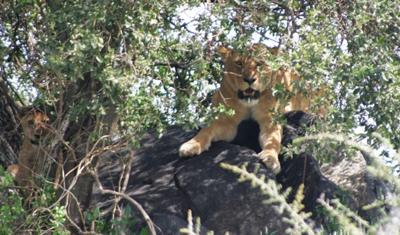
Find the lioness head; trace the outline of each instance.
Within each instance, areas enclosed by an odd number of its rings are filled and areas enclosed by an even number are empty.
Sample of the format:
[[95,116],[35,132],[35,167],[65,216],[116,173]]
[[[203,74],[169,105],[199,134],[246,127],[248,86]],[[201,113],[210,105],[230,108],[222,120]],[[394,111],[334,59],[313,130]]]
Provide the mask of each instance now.
[[[261,60],[258,60],[249,55],[243,55],[236,52],[229,48],[223,46],[217,49],[222,58],[224,63],[224,80],[237,94],[238,99],[246,106],[252,106],[258,103],[261,94],[268,86],[268,81],[272,74],[271,68]],[[249,50],[258,50],[262,46],[254,46]],[[269,50],[270,53],[274,53],[274,51]]]
[[45,135],[47,133],[49,118],[47,115],[40,111],[33,109],[31,110],[30,110],[21,118],[20,123],[22,127],[24,133],[24,137],[29,139],[32,142],[38,142],[41,136]]

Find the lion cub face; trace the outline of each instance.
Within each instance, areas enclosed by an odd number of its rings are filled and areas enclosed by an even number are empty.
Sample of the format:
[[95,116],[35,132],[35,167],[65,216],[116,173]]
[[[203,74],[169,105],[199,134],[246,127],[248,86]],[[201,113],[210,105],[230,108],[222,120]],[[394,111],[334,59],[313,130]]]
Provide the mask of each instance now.
[[270,77],[272,72],[268,65],[256,60],[249,56],[245,56],[235,52],[231,48],[221,47],[217,50],[221,54],[224,64],[224,82],[230,84],[230,89],[233,89],[241,103],[247,106],[252,106],[258,103],[261,94],[267,87],[267,77]]

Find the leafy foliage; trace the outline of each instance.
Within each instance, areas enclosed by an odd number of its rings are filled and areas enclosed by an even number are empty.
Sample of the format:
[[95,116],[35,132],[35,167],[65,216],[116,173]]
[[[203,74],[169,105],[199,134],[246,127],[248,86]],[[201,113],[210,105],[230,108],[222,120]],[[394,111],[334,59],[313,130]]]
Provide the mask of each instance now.
[[85,217],[88,224],[96,224],[96,231],[102,234],[110,234],[117,235],[121,233],[121,231],[130,231],[130,234],[145,235],[149,234],[149,232],[146,228],[142,228],[138,233],[134,233],[131,231],[135,231],[136,223],[134,214],[132,211],[131,207],[127,206],[129,207],[124,208],[124,213],[121,217],[117,219],[115,218],[110,220],[106,220],[101,217],[99,208],[95,208],[94,210],[85,212]]
[[27,208],[23,203],[26,202],[26,198],[18,193],[15,189],[12,176],[0,166],[0,188],[2,192],[0,199],[0,217],[3,222],[0,226],[0,234],[6,234],[25,233],[29,231],[36,233],[47,230],[53,234],[62,235],[71,234],[64,226],[66,218],[66,212],[65,207],[61,206],[59,202],[56,201],[55,193],[50,184],[42,184],[44,190],[40,191],[37,196],[33,197],[32,206],[31,208]]
[[140,119],[152,121],[141,123],[144,129],[172,123],[194,124],[207,112],[198,103],[220,79],[220,69],[213,52],[216,42],[227,44],[243,51],[249,43],[258,41],[284,48],[289,52],[289,56],[283,59],[297,68],[303,77],[315,85],[326,84],[335,91],[332,95],[335,111],[332,120],[337,123],[345,124],[346,128],[362,125],[369,131],[378,131],[395,143],[399,143],[399,120],[395,118],[399,105],[399,31],[398,4],[394,1],[326,1],[322,2],[306,1],[289,1],[280,3],[273,1],[231,2],[207,5],[194,1],[157,1],[137,2],[121,1],[53,1],[49,3],[42,1],[11,1],[2,3],[1,48],[2,70],[3,76],[16,79],[16,84],[26,86],[28,91],[36,90],[38,95],[25,97],[54,105],[67,96],[69,86],[89,77],[96,81],[95,92],[87,99],[75,100],[70,106],[71,110],[79,109],[79,114],[108,112],[108,107],[116,105],[124,125],[137,127]]
[[329,100],[332,104],[324,130],[334,129],[344,133],[352,132],[355,127],[363,127],[371,138],[373,133],[378,133],[392,142],[395,148],[400,148],[400,83],[400,31],[400,2],[391,0],[319,1],[310,0],[300,1],[217,1],[211,4],[200,1],[182,1],[82,0],[61,1],[27,0],[12,0],[0,2],[0,70],[1,82],[7,84],[15,100],[23,106],[31,104],[45,106],[54,121],[52,125],[64,149],[52,149],[49,153],[68,152],[68,159],[76,159],[75,164],[95,151],[85,150],[101,146],[97,143],[105,136],[112,136],[138,143],[144,133],[150,129],[162,132],[166,126],[176,124],[194,128],[207,121],[218,112],[228,112],[220,107],[208,108],[209,94],[217,87],[222,76],[220,59],[214,52],[219,43],[228,45],[239,51],[245,51],[250,44],[260,42],[272,46],[278,46],[286,51],[283,55],[269,60],[271,65],[277,67],[283,64],[294,66],[313,88],[324,86],[328,89],[320,101]]

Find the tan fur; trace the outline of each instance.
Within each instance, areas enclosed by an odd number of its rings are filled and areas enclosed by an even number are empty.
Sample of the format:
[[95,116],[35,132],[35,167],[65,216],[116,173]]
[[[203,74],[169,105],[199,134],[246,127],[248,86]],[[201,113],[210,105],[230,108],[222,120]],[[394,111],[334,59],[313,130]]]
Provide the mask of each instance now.
[[[214,105],[221,104],[233,109],[235,112],[233,116],[229,116],[223,115],[216,118],[209,126],[204,128],[193,138],[180,146],[179,153],[180,157],[187,157],[200,154],[209,148],[211,142],[221,140],[229,141],[233,140],[236,134],[239,123],[246,119],[251,118],[258,122],[260,129],[259,141],[262,150],[259,154],[260,159],[275,173],[280,172],[280,165],[278,157],[281,148],[282,128],[280,124],[273,121],[273,112],[282,113],[295,110],[309,111],[311,101],[299,93],[295,94],[285,103],[273,96],[273,87],[278,84],[282,84],[287,93],[293,92],[293,82],[300,79],[299,75],[292,69],[283,67],[274,72],[266,63],[258,61],[249,56],[243,56],[226,47],[221,47],[217,50],[222,57],[224,64],[224,77],[221,85],[218,91],[214,94],[212,99]],[[238,91],[246,91],[245,95],[254,95],[256,91],[260,91],[258,99],[253,99],[248,102],[239,98]],[[278,53],[277,49],[268,49],[270,54],[275,55]],[[260,45],[252,48],[254,50],[263,49]]]
[[49,120],[48,116],[43,113],[36,110],[32,110],[20,119],[20,123],[23,130],[24,135],[23,140],[18,157],[18,164],[14,164],[9,166],[7,170],[13,175],[16,181],[20,186],[29,187],[33,187],[33,179],[36,174],[40,174],[42,168],[45,161],[46,153],[43,148],[40,144],[41,138],[47,134],[47,129],[46,125]]

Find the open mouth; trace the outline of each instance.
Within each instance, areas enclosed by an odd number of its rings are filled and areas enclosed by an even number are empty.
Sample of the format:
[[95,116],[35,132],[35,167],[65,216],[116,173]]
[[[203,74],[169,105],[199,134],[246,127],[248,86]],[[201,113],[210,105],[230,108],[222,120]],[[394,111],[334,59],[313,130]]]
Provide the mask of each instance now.
[[260,96],[260,92],[251,88],[247,88],[246,90],[242,91],[243,90],[238,90],[238,98],[244,100],[254,100],[259,98]]

